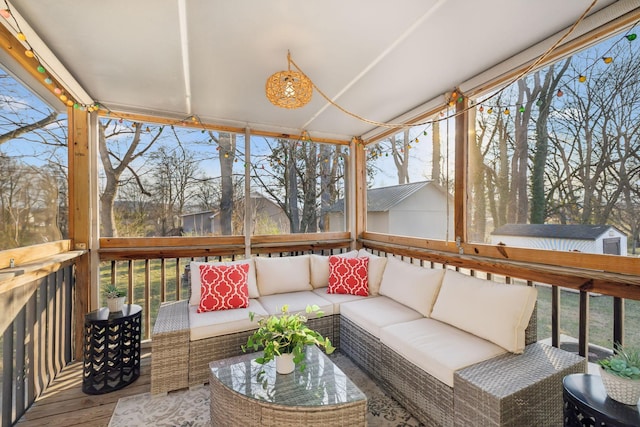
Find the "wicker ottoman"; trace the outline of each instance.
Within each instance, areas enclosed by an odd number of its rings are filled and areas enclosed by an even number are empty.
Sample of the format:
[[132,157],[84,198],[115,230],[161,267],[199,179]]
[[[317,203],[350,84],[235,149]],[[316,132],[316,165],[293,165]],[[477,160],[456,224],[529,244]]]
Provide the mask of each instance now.
[[540,343],[536,343],[527,346],[523,355],[508,354],[488,360],[459,371],[454,374],[454,390],[455,426],[563,426],[563,394],[562,379],[568,374],[585,372],[586,366],[585,359],[574,354]]

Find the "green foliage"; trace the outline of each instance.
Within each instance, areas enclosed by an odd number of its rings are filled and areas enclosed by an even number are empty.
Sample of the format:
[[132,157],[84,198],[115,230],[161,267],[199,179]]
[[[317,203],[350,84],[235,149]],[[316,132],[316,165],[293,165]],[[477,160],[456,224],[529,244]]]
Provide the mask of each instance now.
[[122,297],[126,296],[126,291],[122,289],[121,289],[114,284],[109,284],[104,287],[104,293],[107,299],[108,298],[115,298]]
[[599,363],[606,371],[623,378],[638,380],[640,379],[640,351],[636,349],[626,349],[621,346],[616,346],[616,352],[611,356],[603,360],[600,360]]
[[[258,320],[258,330],[248,338],[247,344],[241,348],[245,352],[249,349],[255,351],[263,348],[263,356],[256,359],[258,363],[265,364],[281,354],[290,353],[294,354],[294,361],[302,373],[306,366],[303,362],[305,357],[304,350],[307,345],[316,345],[320,348],[324,347],[326,353],[331,354],[335,349],[328,338],[323,338],[321,334],[311,329],[306,325],[307,317],[300,313],[290,314],[288,310],[288,305],[284,305],[281,309],[281,314],[267,317]],[[324,314],[316,305],[306,307],[306,314],[314,314],[319,317]],[[250,319],[254,321],[255,313],[249,312]]]

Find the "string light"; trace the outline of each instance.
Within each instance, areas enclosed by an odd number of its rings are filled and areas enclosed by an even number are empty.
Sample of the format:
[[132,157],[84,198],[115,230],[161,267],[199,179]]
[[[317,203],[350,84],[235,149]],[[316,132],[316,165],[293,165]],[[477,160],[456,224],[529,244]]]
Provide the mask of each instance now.
[[[0,16],[5,19],[15,32],[15,38],[25,46],[24,55],[28,58],[37,60],[37,64],[36,68],[37,72],[44,75],[43,82],[47,85],[52,85],[54,82],[53,78],[49,75],[45,66],[41,62],[41,60],[30,44],[27,37],[21,29],[18,22],[12,14],[8,4],[5,0],[5,8],[0,9]],[[92,111],[98,111],[97,103],[90,105],[85,105],[79,104],[71,98],[69,94],[64,92],[61,88],[55,87],[53,91],[60,99],[64,103],[68,106],[77,109]]]

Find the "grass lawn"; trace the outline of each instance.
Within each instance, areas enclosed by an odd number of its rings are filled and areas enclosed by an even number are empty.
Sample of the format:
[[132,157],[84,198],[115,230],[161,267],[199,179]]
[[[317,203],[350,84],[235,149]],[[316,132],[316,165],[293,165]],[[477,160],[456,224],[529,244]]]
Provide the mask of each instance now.
[[[590,343],[612,349],[613,335],[613,297],[605,296],[591,295],[589,301],[589,339]],[[579,293],[561,289],[560,296],[560,333],[577,338],[579,323]],[[624,340],[626,345],[640,347],[640,306],[640,301],[630,300],[625,300]],[[537,286],[538,292],[538,339],[543,339],[551,336],[551,287],[545,286]]]

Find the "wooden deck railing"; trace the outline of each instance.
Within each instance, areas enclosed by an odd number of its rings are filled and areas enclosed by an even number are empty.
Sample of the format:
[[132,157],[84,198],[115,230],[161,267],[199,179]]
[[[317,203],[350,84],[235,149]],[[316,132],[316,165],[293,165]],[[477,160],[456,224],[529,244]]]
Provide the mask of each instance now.
[[[605,273],[598,271],[572,267],[560,268],[543,264],[527,263],[424,249],[419,239],[405,238],[378,238],[370,234],[359,243],[379,255],[393,254],[409,258],[414,262],[433,267],[453,268],[468,274],[491,280],[510,283],[516,281],[530,285],[548,285],[549,307],[544,307],[543,317],[538,320],[541,325],[550,324],[550,333],[546,335],[554,346],[560,346],[561,324],[561,289],[570,289],[579,292],[578,317],[577,338],[579,343],[578,352],[582,355],[588,354],[589,336],[589,296],[591,291],[598,291],[613,297],[613,306],[611,343],[624,341],[624,296],[640,300],[640,279],[637,275]],[[103,271],[101,283],[111,282],[125,284],[128,288],[130,301],[144,306],[144,336],[148,339],[160,302],[188,298],[188,289],[184,275],[185,267],[190,260],[230,260],[245,257],[244,241],[242,237],[222,238],[198,238],[176,241],[171,238],[153,242],[155,247],[148,246],[150,240],[132,241],[128,239],[104,239],[100,253]],[[346,249],[352,244],[346,233],[335,233],[319,239],[317,235],[265,236],[252,238],[250,254],[264,256],[283,256],[306,253],[329,253]]]
[[[35,247],[31,251],[31,255],[13,262],[17,267],[3,269],[0,285],[0,321],[2,361],[1,369],[2,375],[2,426],[8,426],[14,424],[57,375],[73,358],[73,292],[75,284],[75,263],[82,252],[49,253],[57,252],[59,248],[55,244]],[[14,251],[14,256],[20,256],[20,251]],[[44,254],[43,258],[32,258]]]

